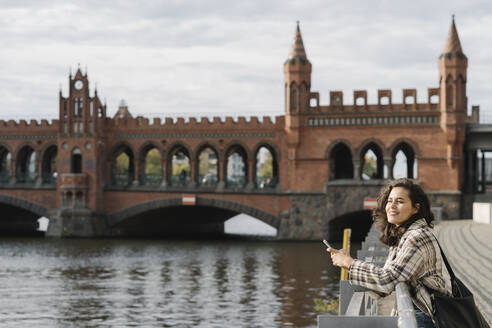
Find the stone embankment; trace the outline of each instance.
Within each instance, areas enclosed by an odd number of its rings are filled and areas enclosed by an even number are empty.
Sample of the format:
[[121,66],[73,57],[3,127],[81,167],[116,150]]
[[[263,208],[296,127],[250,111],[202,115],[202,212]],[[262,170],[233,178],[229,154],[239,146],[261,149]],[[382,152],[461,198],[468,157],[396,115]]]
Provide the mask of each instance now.
[[435,228],[435,233],[449,261],[456,276],[464,282],[472,292],[479,308],[489,324],[492,324],[492,224],[484,224],[476,223],[471,220],[459,220],[457,221],[441,221]]

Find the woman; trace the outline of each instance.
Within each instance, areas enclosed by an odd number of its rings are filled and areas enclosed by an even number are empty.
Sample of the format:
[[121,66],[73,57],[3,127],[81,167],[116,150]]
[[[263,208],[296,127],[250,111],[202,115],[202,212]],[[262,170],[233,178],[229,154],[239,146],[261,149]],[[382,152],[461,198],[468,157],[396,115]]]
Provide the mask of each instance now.
[[426,328],[434,327],[431,318],[432,308],[430,296],[427,287],[447,295],[451,295],[451,283],[449,275],[442,259],[439,246],[432,230],[434,217],[430,209],[429,199],[420,186],[408,179],[399,179],[391,183],[382,189],[378,199],[377,206],[373,213],[373,219],[382,233],[379,239],[385,244],[390,246],[389,253],[383,268],[352,258],[343,250],[327,249],[331,254],[333,265],[345,268],[349,271],[349,282],[353,285],[363,286],[374,291],[381,296],[389,295],[394,289],[398,282],[407,282],[415,309],[418,327]]

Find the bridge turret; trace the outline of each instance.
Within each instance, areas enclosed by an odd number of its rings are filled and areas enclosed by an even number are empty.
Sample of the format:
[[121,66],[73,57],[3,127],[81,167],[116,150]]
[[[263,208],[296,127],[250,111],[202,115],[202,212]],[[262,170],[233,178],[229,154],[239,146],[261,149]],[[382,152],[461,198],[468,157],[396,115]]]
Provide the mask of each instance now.
[[467,58],[462,49],[461,43],[458,34],[453,14],[451,25],[443,52],[440,56],[438,60],[440,83],[440,96],[441,128],[447,133],[447,152],[448,164],[454,166],[457,159],[461,158],[464,139],[464,133],[467,111],[467,97],[466,92],[467,70]]
[[[298,21],[297,23],[296,31],[291,51],[288,58],[284,64],[285,90],[285,108],[287,116],[296,115],[309,107],[309,103],[311,82],[311,74],[312,66],[307,57],[302,38]],[[287,124],[289,125],[298,126],[294,119],[292,122],[289,117]]]
[[[443,113],[452,112],[466,111],[467,101],[466,91],[467,69],[467,57],[463,52],[453,16],[451,26],[449,31],[444,49],[438,60],[440,83],[440,108]],[[453,123],[452,121],[446,123]]]
[[[63,182],[65,176],[81,175],[87,178],[87,189],[79,189],[80,194],[77,199],[77,206],[82,206],[97,211],[102,205],[102,185],[103,157],[105,138],[106,106],[100,101],[96,90],[93,97],[90,96],[89,82],[87,72],[83,73],[79,67],[74,76],[70,72],[69,79],[69,95],[66,99],[60,91],[60,99],[58,145],[57,171]],[[67,191],[65,186],[59,183],[58,188],[59,192],[58,199],[59,206],[66,203],[68,191],[76,195],[71,190]]]

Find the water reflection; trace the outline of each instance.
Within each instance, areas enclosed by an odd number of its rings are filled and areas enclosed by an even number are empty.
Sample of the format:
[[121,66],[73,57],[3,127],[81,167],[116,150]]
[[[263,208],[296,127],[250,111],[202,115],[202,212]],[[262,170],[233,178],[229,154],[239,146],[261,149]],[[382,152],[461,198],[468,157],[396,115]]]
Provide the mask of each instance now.
[[128,327],[134,326],[157,327],[314,327],[316,323],[315,298],[329,300],[336,296],[339,272],[330,265],[322,247],[317,243],[207,241],[80,240],[25,239],[0,239],[0,313],[2,324],[8,327],[42,326],[47,327],[87,326]]

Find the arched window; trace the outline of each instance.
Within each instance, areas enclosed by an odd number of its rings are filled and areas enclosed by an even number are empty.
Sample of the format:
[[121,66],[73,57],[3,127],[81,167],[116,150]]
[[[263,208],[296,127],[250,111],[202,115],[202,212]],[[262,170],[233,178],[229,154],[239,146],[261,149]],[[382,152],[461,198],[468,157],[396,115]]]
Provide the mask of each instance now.
[[451,85],[448,85],[446,89],[446,97],[448,107],[453,105],[453,89]]
[[227,162],[226,167],[226,186],[236,188],[244,187],[248,180],[247,171],[247,157],[246,153],[243,148],[239,146],[235,146],[229,150],[228,154],[226,158]]
[[134,158],[132,150],[126,145],[121,145],[113,152],[112,169],[112,178],[113,184],[120,185],[127,185],[133,182],[134,176]]
[[381,149],[374,143],[372,142],[365,147],[361,153],[361,179],[365,180],[378,179],[382,179],[384,172],[383,158]]
[[55,183],[57,176],[57,147],[53,145],[48,148],[44,153],[42,163],[42,179],[43,183]]
[[65,203],[67,205],[73,205],[73,193],[70,191],[69,190],[66,194]]
[[0,183],[3,182],[8,182],[10,178],[11,172],[11,155],[9,151],[5,148],[4,147],[0,147]]
[[168,181],[169,185],[174,186],[186,186],[190,182],[191,170],[190,161],[190,157],[188,151],[183,146],[178,146],[170,153],[170,157],[168,173]]
[[290,98],[291,108],[292,110],[296,110],[298,108],[299,98],[299,92],[296,85],[294,84],[292,84],[291,89],[291,100]]
[[392,159],[394,164],[393,167],[393,179],[402,178],[404,177],[413,179],[417,178],[416,171],[417,162],[415,158],[415,154],[412,148],[406,143],[400,143],[394,150]]
[[161,184],[162,180],[162,162],[161,155],[158,149],[154,147],[150,147],[147,151],[144,160],[144,172],[143,183],[147,185],[157,185]]
[[275,152],[269,147],[265,146],[261,146],[258,150],[256,156],[256,173],[255,182],[257,187],[261,189],[268,188],[274,188],[278,183],[278,164],[275,156]]
[[342,143],[338,143],[332,150],[330,154],[330,163],[332,175],[333,179],[353,179],[354,171],[351,151],[346,145]]
[[18,155],[17,162],[16,174],[17,182],[26,183],[30,183],[35,181],[38,172],[36,162],[37,162],[36,157],[36,153],[33,148],[29,146],[25,146],[20,150]]
[[84,195],[82,191],[77,191],[75,195],[75,201],[74,206],[77,207],[85,207],[85,199]]
[[216,153],[213,148],[209,147],[205,147],[198,155],[198,184],[205,186],[215,186],[218,182],[218,157]]
[[82,173],[82,153],[80,149],[81,148],[75,147],[72,152],[71,163],[71,173]]

